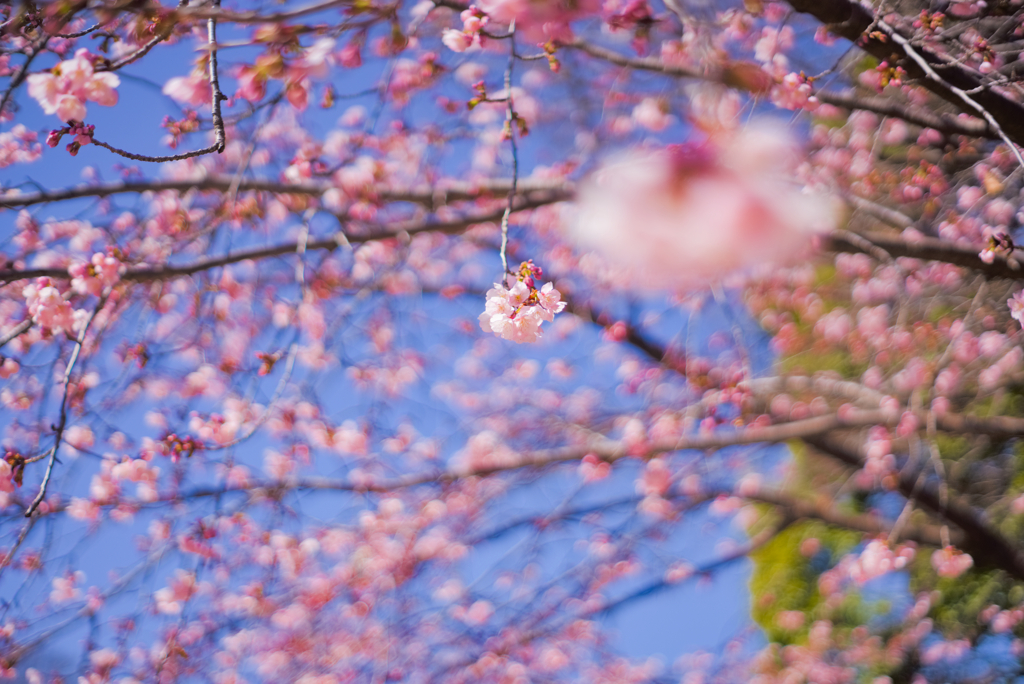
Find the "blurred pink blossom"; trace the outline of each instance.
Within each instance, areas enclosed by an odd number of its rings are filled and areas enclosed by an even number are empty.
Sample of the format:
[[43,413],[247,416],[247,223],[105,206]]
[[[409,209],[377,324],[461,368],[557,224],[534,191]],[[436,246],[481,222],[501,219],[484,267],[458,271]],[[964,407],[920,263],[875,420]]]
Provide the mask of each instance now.
[[706,143],[681,145],[651,152],[634,152],[604,164],[584,185],[580,193],[580,214],[575,227],[575,238],[582,246],[596,249],[636,273],[637,285],[651,287],[693,285],[759,264],[790,261],[811,242],[811,235],[833,228],[840,220],[839,204],[821,193],[808,192],[789,179],[788,172],[800,158],[797,146],[785,131],[770,124],[758,124],[736,131],[721,131]]
[[27,77],[29,95],[36,99],[47,114],[55,114],[63,121],[83,121],[87,113],[85,102],[92,101],[105,106],[114,106],[118,100],[118,95],[115,89],[120,83],[119,76],[109,72],[95,73],[90,53],[87,49],[83,48],[77,51],[74,58],[63,61],[48,72],[33,74]]
[[197,73],[184,77],[173,77],[167,81],[163,88],[163,93],[178,102],[189,104],[195,106],[201,106],[210,103],[212,96],[211,87],[205,75]]

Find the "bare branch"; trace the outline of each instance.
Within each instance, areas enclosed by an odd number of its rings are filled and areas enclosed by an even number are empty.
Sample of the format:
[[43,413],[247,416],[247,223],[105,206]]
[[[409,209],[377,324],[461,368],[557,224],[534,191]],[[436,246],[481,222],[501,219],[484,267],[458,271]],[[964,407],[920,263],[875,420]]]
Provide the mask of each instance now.
[[[476,224],[499,220],[504,213],[504,209],[484,214],[469,216],[445,222],[399,222],[383,225],[364,235],[351,235],[341,230],[330,238],[310,241],[306,245],[306,251],[333,250],[345,243],[358,244],[398,238],[403,235],[411,236],[421,233],[459,234]],[[148,282],[172,279],[247,260],[258,260],[297,252],[298,241],[271,246],[241,250],[217,257],[207,257],[188,264],[179,265],[165,264],[129,268],[120,280],[130,282]],[[39,277],[70,278],[66,269],[52,268],[0,271],[0,283]],[[525,200],[516,203],[515,211],[534,209],[562,199],[557,196],[551,199]]]
[[0,337],[0,349],[10,342],[26,332],[31,328],[33,323],[31,319],[27,319],[16,326],[6,334]]
[[[994,130],[1002,129],[1010,140],[1020,144],[1024,139],[1024,105],[1009,98],[995,89],[986,88],[983,79],[970,69],[959,64],[950,64],[930,50],[918,48],[914,50],[919,62],[906,49],[905,39],[884,22],[876,23],[877,18],[869,8],[854,0],[788,0],[795,11],[811,15],[827,26],[831,32],[855,43],[862,49],[880,60],[892,61],[894,57],[907,59],[906,69],[910,78],[921,78],[924,86],[939,96],[972,115],[983,113],[963,98],[960,93],[972,92],[969,98],[991,117],[989,124],[995,123]],[[940,77],[936,80],[927,75],[921,64],[926,65]],[[883,28],[878,35],[866,35],[872,26]]]
[[[184,193],[192,190],[226,192],[232,187],[234,176],[213,176],[187,180],[161,180],[125,181],[85,185],[58,190],[19,194],[12,190],[0,196],[0,207],[15,208],[90,197],[101,198],[119,194],[130,194],[171,190]],[[371,189],[382,201],[401,201],[417,203],[433,208],[455,201],[474,200],[508,192],[510,182],[502,180],[482,180],[471,182],[454,181],[446,184],[392,189],[384,187]],[[318,182],[291,183],[268,179],[245,179],[238,183],[238,190],[314,196],[320,196],[336,186],[328,181]],[[574,189],[571,183],[563,181],[535,180],[526,179],[519,182],[521,193],[548,192],[559,196],[561,200],[571,199]]]

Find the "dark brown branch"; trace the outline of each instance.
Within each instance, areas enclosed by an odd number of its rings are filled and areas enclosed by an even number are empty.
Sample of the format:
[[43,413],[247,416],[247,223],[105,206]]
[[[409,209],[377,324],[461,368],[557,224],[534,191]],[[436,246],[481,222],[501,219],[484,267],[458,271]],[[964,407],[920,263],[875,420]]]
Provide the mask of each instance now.
[[712,75],[699,70],[673,66],[665,64],[659,59],[651,57],[645,58],[638,58],[630,57],[591,43],[578,39],[566,46],[583,52],[591,56],[616,65],[675,77],[690,78],[705,80],[715,80]]
[[[808,519],[819,520],[828,524],[873,535],[889,534],[892,525],[874,515],[847,513],[837,510],[834,506],[810,500],[784,492],[759,487],[755,492],[744,492],[737,495],[743,498],[752,501],[771,505],[780,509],[785,515],[794,519]],[[899,534],[899,538],[933,546],[942,546],[942,538],[939,526],[928,525],[924,526],[905,526]],[[963,536],[958,534],[951,537],[954,544],[959,545],[963,543]]]
[[[929,110],[897,102],[892,99],[857,95],[851,92],[845,93],[822,91],[815,91],[814,95],[822,102],[843,108],[869,111],[896,118],[921,126],[935,129],[947,135],[960,134],[999,140],[998,134],[985,122],[978,119],[965,120],[957,117],[935,113]],[[725,83],[729,86],[728,70],[712,71],[703,71],[668,65],[656,58],[634,58],[578,39],[567,46],[581,51],[591,56],[620,66],[682,78],[691,78]]]
[[962,65],[949,63],[939,55],[925,48],[915,49],[920,56],[942,79],[931,79],[901,44],[883,30],[874,30],[870,36],[864,34],[871,29],[880,27],[871,11],[858,2],[851,0],[789,0],[789,4],[798,12],[809,14],[828,26],[831,32],[855,43],[863,50],[880,60],[893,63],[895,57],[911,78],[920,79],[921,85],[973,117],[978,115],[954,89],[971,92],[973,100],[990,114],[1011,140],[1019,145],[1024,143],[1024,106],[995,90],[984,88],[985,81],[977,74]]
[[[984,519],[984,514],[954,496],[950,496],[944,505],[937,487],[933,485],[916,486],[919,473],[915,471],[900,473],[897,487],[901,494],[911,498],[922,507],[959,528],[964,534],[960,547],[970,554],[979,565],[1001,568],[1018,580],[1024,580],[1024,554],[1013,543],[992,527]],[[818,450],[856,468],[861,468],[866,462],[859,439],[852,435],[845,437],[833,434],[820,434],[803,439]]]
[[985,122],[979,119],[965,119],[933,112],[927,109],[907,105],[890,98],[865,96],[849,92],[842,93],[819,90],[814,93],[820,102],[848,109],[866,110],[936,130],[947,135],[959,134],[999,140],[998,134]]
[[[997,255],[991,264],[984,262],[979,255],[979,248],[964,247],[936,238],[918,238],[911,241],[891,234],[875,233],[867,233],[860,236],[891,256],[943,262],[972,269],[989,278],[1001,278],[1017,280],[1024,279],[1024,270],[1016,260]],[[821,241],[823,249],[834,252],[867,253],[863,246],[839,234],[832,234]]]
[[[244,487],[214,487],[197,489],[185,495],[177,494],[162,500],[168,502],[180,499],[220,495],[238,491],[259,492],[269,495],[298,488],[308,490],[373,492],[386,493],[401,489],[431,484],[445,484],[468,478],[485,476],[531,468],[542,468],[580,460],[589,453],[610,464],[632,456],[646,460],[665,453],[690,450],[707,451],[742,445],[781,443],[795,438],[806,441],[843,430],[853,430],[877,425],[896,427],[900,414],[874,410],[855,410],[842,414],[830,414],[768,426],[725,429],[688,435],[679,439],[652,443],[640,452],[619,441],[603,440],[588,444],[576,445],[520,453],[515,460],[500,465],[471,468],[460,468],[418,473],[383,480],[352,482],[343,479],[312,477],[290,482],[256,482]],[[64,509],[62,505],[53,507],[53,513]],[[1024,419],[1021,419],[1021,434],[1024,434]]]

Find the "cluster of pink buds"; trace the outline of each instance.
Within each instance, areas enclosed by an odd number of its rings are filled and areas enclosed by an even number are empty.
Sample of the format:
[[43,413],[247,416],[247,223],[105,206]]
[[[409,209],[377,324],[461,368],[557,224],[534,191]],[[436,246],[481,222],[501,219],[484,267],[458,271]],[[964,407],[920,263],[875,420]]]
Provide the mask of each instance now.
[[473,5],[462,12],[460,16],[463,22],[463,30],[447,29],[443,32],[442,41],[450,50],[461,53],[472,47],[480,47],[482,43],[481,33],[490,18],[481,10]]
[[886,86],[901,87],[906,76],[906,72],[902,66],[893,66],[884,60],[875,68],[880,76],[879,91]]
[[656,21],[647,0],[627,0],[624,6],[608,18],[609,27],[619,30],[631,30],[635,33],[631,44],[634,50],[640,55],[646,54],[649,44],[650,31]]
[[170,134],[168,142],[171,149],[176,149],[180,141],[181,136],[199,130],[200,123],[197,112],[193,110],[186,110],[186,116],[180,120],[175,120],[168,116],[165,117],[162,123],[162,127],[167,128]]
[[922,10],[918,18],[913,23],[914,28],[922,28],[929,32],[933,32],[942,28],[945,20],[945,15],[940,12],[929,13],[927,10]]
[[792,72],[783,77],[781,81],[772,89],[771,94],[773,103],[782,108],[793,110],[802,109],[813,111],[819,104],[817,97],[813,95],[812,79],[808,78],[802,70],[799,74]]
[[979,257],[984,263],[993,264],[996,255],[1008,257],[1016,248],[1014,243],[1011,237],[1005,233],[1001,232],[988,238],[986,249],[979,253]]
[[261,363],[258,373],[259,376],[265,376],[272,372],[275,365],[282,357],[282,353],[279,351],[274,353],[256,352],[255,355]]
[[517,273],[506,275],[504,283],[495,283],[495,287],[488,291],[485,311],[479,318],[481,329],[486,332],[492,332],[505,339],[519,343],[536,341],[541,335],[540,325],[544,321],[552,321],[554,316],[565,308],[566,303],[561,300],[559,291],[550,282],[538,289],[536,284],[543,271],[530,260],[522,263]]
[[177,463],[183,455],[187,458],[191,458],[195,451],[203,446],[190,436],[180,437],[175,433],[170,433],[163,440],[169,452],[169,455],[173,463]]
[[47,138],[47,144],[51,147],[56,147],[59,143],[62,137],[66,134],[72,135],[76,139],[67,145],[68,152],[73,156],[77,155],[80,148],[84,145],[90,144],[93,140],[94,125],[85,125],[84,123],[73,120],[69,120],[68,125],[60,129],[51,130]]

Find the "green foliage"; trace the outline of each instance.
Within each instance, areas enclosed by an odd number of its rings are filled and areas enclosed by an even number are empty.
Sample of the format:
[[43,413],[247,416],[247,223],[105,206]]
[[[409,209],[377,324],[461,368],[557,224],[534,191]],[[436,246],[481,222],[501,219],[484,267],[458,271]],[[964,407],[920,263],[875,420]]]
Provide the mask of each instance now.
[[856,362],[847,351],[840,349],[833,349],[825,351],[816,350],[787,356],[779,361],[781,374],[808,375],[823,371],[834,371],[839,373],[845,378],[859,378],[870,365],[866,362]]
[[[769,639],[780,644],[797,643],[805,641],[810,623],[819,617],[823,598],[818,590],[818,577],[821,571],[832,565],[838,557],[852,549],[862,539],[859,533],[832,528],[818,521],[804,521],[788,527],[750,556],[754,566],[750,582],[750,588],[753,599],[752,617],[765,631]],[[830,616],[834,620],[852,625],[859,624],[865,618],[858,600],[850,599]],[[779,612],[796,610],[805,613],[808,617],[801,629],[792,631],[781,628],[776,621]],[[810,558],[801,553],[801,545],[816,539],[821,546]]]
[[911,569],[911,594],[932,590],[932,604],[930,615],[937,629],[951,639],[960,638],[975,638],[983,629],[977,617],[984,609],[994,604],[1004,608],[1014,605],[1024,596],[1024,589],[1010,581],[1005,572],[998,570],[981,571],[973,569],[956,578],[937,578],[930,564],[931,552],[926,550],[918,555]]

